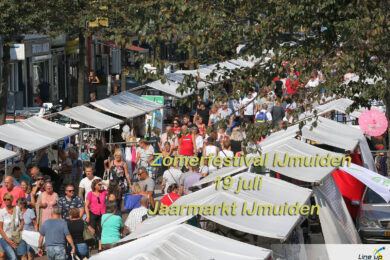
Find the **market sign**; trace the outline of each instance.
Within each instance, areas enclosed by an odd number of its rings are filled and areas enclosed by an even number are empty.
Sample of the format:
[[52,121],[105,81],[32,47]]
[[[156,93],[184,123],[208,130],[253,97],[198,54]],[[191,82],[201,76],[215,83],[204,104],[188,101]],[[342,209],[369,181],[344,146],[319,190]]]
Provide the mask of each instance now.
[[[163,115],[164,109],[162,108],[154,111],[146,115],[145,116],[145,132],[146,136],[144,137],[148,137],[149,129],[149,125],[153,130],[153,128],[157,128],[161,131],[163,127]],[[162,96],[155,96],[143,95],[141,97],[154,102],[160,105],[164,105],[164,97]]]
[[10,59],[13,60],[24,60],[25,58],[25,45],[23,44],[14,44],[14,45],[10,47]]
[[390,179],[368,169],[352,163],[349,167],[345,166],[346,167],[340,167],[340,169],[348,173],[357,179],[364,184],[383,198],[386,202],[390,202]]
[[78,38],[72,41],[68,41],[65,46],[64,48],[67,55],[75,54],[77,53],[78,43],[79,43],[79,39]]

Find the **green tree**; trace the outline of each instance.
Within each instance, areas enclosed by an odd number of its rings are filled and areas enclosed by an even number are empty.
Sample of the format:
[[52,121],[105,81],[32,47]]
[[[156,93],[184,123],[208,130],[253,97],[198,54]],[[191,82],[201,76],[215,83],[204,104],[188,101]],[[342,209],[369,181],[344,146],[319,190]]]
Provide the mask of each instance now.
[[[311,92],[298,98],[303,98],[308,106],[321,99],[320,91],[325,89],[328,95],[335,95],[349,98],[355,101],[351,109],[361,106],[369,108],[371,100],[383,100],[387,109],[387,118],[390,119],[390,85],[389,76],[390,72],[389,41],[390,19],[389,4],[388,0],[354,0],[350,1],[318,0],[227,0],[209,1],[205,0],[196,2],[184,0],[140,1],[131,1],[127,9],[127,17],[131,17],[134,30],[141,40],[155,45],[159,42],[167,42],[173,39],[178,42],[178,52],[192,53],[186,63],[188,69],[192,64],[196,67],[200,64],[216,62],[237,57],[235,49],[241,43],[245,43],[246,49],[240,55],[253,55],[262,60],[254,68],[230,72],[234,93],[239,89],[241,94],[254,87],[254,82],[258,83],[261,89],[272,85],[272,79],[292,70],[299,71],[299,85],[305,85],[313,71],[321,71],[324,76],[325,82]],[[269,129],[259,130],[255,127],[248,127],[249,139],[259,140]],[[358,81],[344,84],[344,76],[348,71],[360,76]],[[219,93],[220,84],[212,87],[212,96]],[[195,86],[186,80],[183,89]],[[164,63],[157,56],[154,62],[160,66]],[[274,54],[271,59],[265,59],[271,52]],[[378,79],[370,82],[366,79]],[[192,80],[199,80],[198,76]]]
[[79,41],[79,47],[77,71],[78,74],[77,79],[77,96],[78,104],[84,104],[84,89],[87,81],[88,73],[87,48],[86,42],[88,37],[99,32],[100,28],[93,28],[88,25],[92,22],[95,22],[98,18],[105,17],[106,13],[106,10],[99,7],[106,5],[104,1],[88,0],[78,0],[76,1],[62,0],[54,1],[41,1],[46,6],[44,8],[48,26],[45,28],[47,33],[54,36],[65,32],[69,38],[74,38],[78,37]]
[[2,0],[0,3],[0,35],[2,38],[3,47],[2,66],[0,86],[0,125],[5,123],[6,115],[6,108],[8,100],[8,81],[10,61],[10,47],[17,42],[18,38],[21,34],[28,33],[39,32],[43,25],[42,18],[43,18],[40,5],[31,1]]

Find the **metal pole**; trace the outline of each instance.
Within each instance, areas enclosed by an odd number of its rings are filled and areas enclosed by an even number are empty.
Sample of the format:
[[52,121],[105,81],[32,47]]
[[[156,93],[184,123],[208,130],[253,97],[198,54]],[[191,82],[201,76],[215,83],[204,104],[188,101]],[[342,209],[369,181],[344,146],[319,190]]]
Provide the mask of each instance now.
[[81,158],[81,155],[82,141],[83,134],[82,129],[79,134],[79,146],[78,153],[78,157]]
[[109,134],[109,144],[113,143],[112,142],[112,129],[110,129]]
[[7,176],[8,160],[5,160],[5,170],[4,179],[5,177],[6,176]]

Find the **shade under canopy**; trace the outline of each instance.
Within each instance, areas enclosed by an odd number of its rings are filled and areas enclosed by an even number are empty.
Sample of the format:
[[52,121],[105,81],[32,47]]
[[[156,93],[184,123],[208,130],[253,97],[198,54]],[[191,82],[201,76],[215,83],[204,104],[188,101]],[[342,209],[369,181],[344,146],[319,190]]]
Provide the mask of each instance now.
[[18,123],[5,125],[0,126],[0,140],[13,145],[32,152],[48,146],[69,136],[76,135],[79,131],[60,125],[38,117],[32,117],[30,118]]
[[17,153],[0,147],[0,162],[4,161],[13,157],[17,155]]
[[119,94],[102,100],[89,103],[94,106],[110,113],[115,114],[127,118],[131,118],[146,114],[155,110],[163,107],[163,106],[151,101],[145,99],[134,94],[132,94],[127,92],[123,92]]
[[85,106],[78,106],[73,108],[61,111],[58,113],[74,120],[101,130],[105,130],[111,128],[115,126],[123,123],[123,121],[119,119],[112,117]]
[[180,259],[194,260],[203,259],[219,259],[234,260],[267,259],[271,254],[271,250],[266,249],[238,241],[198,228],[185,224],[181,224],[166,228],[153,234],[100,253],[92,256],[90,259],[95,260],[115,259],[116,260],[142,259],[159,259],[163,260]]

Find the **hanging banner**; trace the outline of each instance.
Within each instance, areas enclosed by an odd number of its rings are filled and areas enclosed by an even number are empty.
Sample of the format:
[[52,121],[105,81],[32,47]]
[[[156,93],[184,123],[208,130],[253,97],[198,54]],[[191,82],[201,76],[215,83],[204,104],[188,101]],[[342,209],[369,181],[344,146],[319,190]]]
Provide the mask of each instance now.
[[[146,115],[145,116],[145,137],[149,137],[149,125],[153,131],[154,128],[158,128],[160,132],[160,134],[163,127],[163,108],[154,111]],[[160,105],[164,105],[164,97],[162,96],[155,96],[143,95],[141,97],[154,102]]]
[[358,165],[351,163],[350,167],[339,167],[339,169],[344,171],[348,173],[363,183],[383,198],[386,202],[390,202],[390,179],[386,177]]

